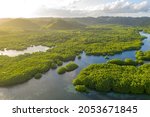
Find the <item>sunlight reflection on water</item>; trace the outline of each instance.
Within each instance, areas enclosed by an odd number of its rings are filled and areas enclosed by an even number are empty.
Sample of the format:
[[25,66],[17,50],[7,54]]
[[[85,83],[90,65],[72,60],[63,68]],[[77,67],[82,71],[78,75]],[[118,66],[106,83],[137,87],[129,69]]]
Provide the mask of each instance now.
[[29,47],[26,49],[21,51],[13,50],[7,50],[5,47],[4,51],[0,51],[0,55],[6,55],[10,57],[14,57],[20,55],[22,55],[26,53],[31,54],[35,52],[45,52],[49,49],[52,49],[54,47],[49,48],[49,47],[38,45],[40,46],[33,46]]

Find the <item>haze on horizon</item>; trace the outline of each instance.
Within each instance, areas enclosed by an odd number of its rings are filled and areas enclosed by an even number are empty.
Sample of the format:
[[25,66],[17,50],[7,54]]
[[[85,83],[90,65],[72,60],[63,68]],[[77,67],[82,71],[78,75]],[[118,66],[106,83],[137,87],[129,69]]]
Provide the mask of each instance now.
[[25,18],[32,17],[86,17],[91,16],[89,17],[109,16],[121,16],[140,17],[144,16],[149,17],[150,17],[150,0],[0,0],[0,18],[8,18],[27,17]]

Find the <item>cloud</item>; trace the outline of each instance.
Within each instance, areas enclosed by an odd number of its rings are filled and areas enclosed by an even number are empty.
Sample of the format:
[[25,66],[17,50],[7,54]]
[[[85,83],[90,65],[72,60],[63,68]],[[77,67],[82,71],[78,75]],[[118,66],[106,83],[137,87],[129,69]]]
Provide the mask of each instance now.
[[55,8],[57,9],[53,8],[42,7],[37,11],[37,15],[39,15],[45,17],[49,16],[56,17],[82,17],[86,15],[87,13],[88,12],[77,10],[71,10],[63,8],[58,8],[60,9]]
[[125,15],[125,16],[129,14],[129,15],[133,14],[133,15],[137,16],[137,14],[143,15],[141,13],[144,15],[148,14],[150,17],[150,1],[148,0],[137,1],[137,2],[130,0],[75,0],[72,2],[67,6],[65,6],[61,8],[48,8],[47,6],[43,6],[39,9],[38,10],[38,15],[43,16],[63,17],[79,17],[94,16],[94,17],[106,15],[115,15],[113,16],[120,15]]
[[99,9],[96,9],[104,12],[108,12],[121,13],[128,13],[143,12],[148,12],[150,7],[150,2],[146,1],[147,0],[137,3],[130,2],[127,0],[117,0],[117,1],[110,3],[104,4],[99,6]]
[[150,2],[148,1],[143,1],[138,4],[133,4],[133,9],[139,11],[145,11],[146,12],[150,10]]

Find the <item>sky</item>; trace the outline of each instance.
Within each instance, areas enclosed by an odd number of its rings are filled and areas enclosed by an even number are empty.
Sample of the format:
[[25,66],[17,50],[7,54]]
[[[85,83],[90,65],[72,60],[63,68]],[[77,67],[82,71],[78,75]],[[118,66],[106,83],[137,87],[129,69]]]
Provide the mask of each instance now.
[[150,17],[150,0],[0,0],[0,18],[7,18],[26,17],[90,17],[109,16],[123,16],[140,17],[145,16]]

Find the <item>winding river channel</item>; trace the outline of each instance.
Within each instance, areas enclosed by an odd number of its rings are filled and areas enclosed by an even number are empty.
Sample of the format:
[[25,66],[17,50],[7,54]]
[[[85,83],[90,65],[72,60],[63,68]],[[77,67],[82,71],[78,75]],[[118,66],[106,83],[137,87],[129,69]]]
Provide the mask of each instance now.
[[[33,100],[34,99],[53,100],[61,100],[59,99],[66,100],[71,100],[69,99],[75,100],[79,100],[77,99],[83,100],[87,99],[91,100],[114,99],[150,99],[150,95],[139,95],[123,94],[111,92],[107,93],[104,93],[92,91],[91,92],[87,94],[76,92],[73,85],[72,84],[72,80],[78,75],[81,70],[91,64],[96,63],[104,63],[108,61],[102,56],[87,56],[84,51],[81,55],[81,59],[76,58],[75,61],[79,66],[79,68],[69,73],[66,73],[62,75],[58,75],[56,71],[57,70],[49,70],[47,73],[43,74],[42,78],[39,80],[34,79],[34,78],[25,83],[18,85],[10,87],[0,88],[0,99],[25,99],[29,99]],[[133,51],[126,51],[119,54],[117,54],[113,56],[109,56],[109,60],[116,58],[124,59],[126,58],[130,58],[135,60],[135,50],[131,50]],[[140,50],[145,51],[150,50],[150,34],[147,34],[143,32],[140,32],[140,34],[147,37],[144,41],[143,39],[144,46],[143,44]],[[63,63],[64,65],[68,63]]]

